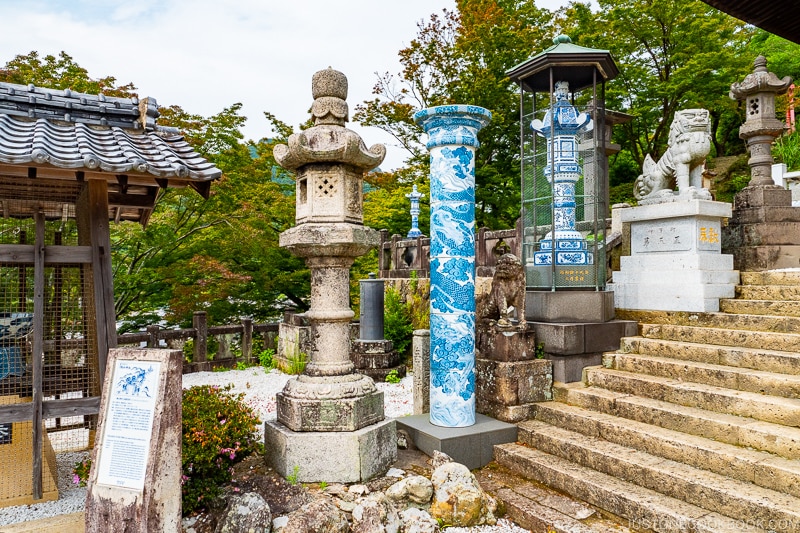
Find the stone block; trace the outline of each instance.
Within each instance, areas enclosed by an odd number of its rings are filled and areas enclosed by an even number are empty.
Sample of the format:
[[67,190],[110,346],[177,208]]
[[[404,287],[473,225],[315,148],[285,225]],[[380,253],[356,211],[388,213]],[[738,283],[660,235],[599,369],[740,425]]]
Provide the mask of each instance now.
[[407,372],[406,365],[401,364],[396,366],[381,368],[367,368],[357,369],[357,373],[365,375],[371,378],[376,382],[385,382],[388,375],[394,372],[399,379],[405,377]]
[[368,480],[386,472],[397,456],[396,426],[394,420],[385,420],[352,432],[295,432],[276,421],[268,421],[265,425],[265,458],[268,464],[284,477],[293,474],[297,466],[297,480],[304,483],[321,482],[354,483]]
[[585,352],[584,345],[585,338],[584,331],[585,323],[555,323],[533,322],[532,326],[535,332],[538,343],[543,344],[546,352],[561,355],[565,355],[576,354]]
[[375,391],[366,395],[347,398],[296,398],[288,397],[282,392],[276,393],[277,409],[277,417],[279,421],[293,431],[304,432],[331,432],[354,431],[376,423],[384,418],[383,392]]
[[794,207],[782,207],[774,206],[772,207],[759,207],[743,208],[735,210],[729,222],[730,225],[743,224],[750,224],[764,222],[800,222],[800,208]]
[[495,361],[481,358],[476,360],[476,399],[479,412],[483,412],[480,406],[494,403],[509,406],[548,400],[552,398],[552,373],[550,361],[540,360],[509,362]]
[[536,337],[532,329],[520,331],[519,329],[507,329],[499,328],[495,325],[488,325],[482,322],[477,329],[477,357],[499,361],[521,361],[534,359],[536,355]]
[[530,291],[526,291],[526,317],[528,321],[547,322],[605,322],[614,318],[614,300],[613,293],[606,291],[583,290],[579,291]]
[[585,353],[566,356],[560,356],[547,354],[547,359],[553,364],[553,382],[567,383],[578,382],[582,380],[583,370],[588,367],[597,366],[602,363],[602,353]]
[[791,191],[779,186],[775,185],[773,186],[764,186],[746,187],[735,195],[733,206],[734,210],[757,207],[768,206],[791,206],[792,202],[791,197]]
[[620,258],[621,272],[625,272],[629,270],[638,271],[663,270],[665,265],[669,265],[670,269],[675,271],[696,270],[702,270],[721,271],[734,269],[734,260],[733,255],[708,253],[694,254],[678,253],[674,254],[668,253],[649,255],[625,256]]
[[800,245],[794,246],[782,245],[784,246],[764,246],[744,247],[734,250],[734,265],[736,269],[743,272],[748,271],[761,271],[788,268],[796,268],[800,267]]
[[476,423],[472,426],[456,428],[450,428],[432,425],[428,414],[403,417],[396,420],[398,430],[402,429],[406,431],[418,449],[430,456],[434,450],[440,451],[448,455],[456,461],[472,469],[483,467],[493,459],[494,445],[517,441],[517,429],[515,425],[497,420],[481,414],[476,414]]
[[586,323],[584,326],[584,350],[589,353],[593,352],[616,351],[620,345],[620,339],[624,337],[635,336],[638,334],[638,325],[636,321],[630,320],[614,320],[603,323]]

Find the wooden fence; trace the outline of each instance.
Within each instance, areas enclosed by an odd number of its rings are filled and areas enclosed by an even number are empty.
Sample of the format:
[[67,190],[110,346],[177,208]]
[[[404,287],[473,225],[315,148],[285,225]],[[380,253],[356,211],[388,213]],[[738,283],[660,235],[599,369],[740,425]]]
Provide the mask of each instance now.
[[[209,327],[207,323],[207,314],[203,311],[194,313],[192,328],[178,329],[165,329],[155,325],[149,325],[144,332],[120,334],[118,338],[118,345],[139,345],[144,344],[148,347],[158,348],[163,340],[167,345],[171,341],[193,341],[193,355],[191,364],[184,362],[183,373],[211,370],[218,367],[233,367],[240,362],[250,364],[254,363],[253,343],[254,335],[261,335],[263,348],[277,350],[276,341],[278,333],[278,323],[254,324],[251,319],[245,319],[239,324],[215,326]],[[218,357],[209,358],[208,345],[209,338],[221,335],[240,335],[240,355],[232,354],[227,357]]]

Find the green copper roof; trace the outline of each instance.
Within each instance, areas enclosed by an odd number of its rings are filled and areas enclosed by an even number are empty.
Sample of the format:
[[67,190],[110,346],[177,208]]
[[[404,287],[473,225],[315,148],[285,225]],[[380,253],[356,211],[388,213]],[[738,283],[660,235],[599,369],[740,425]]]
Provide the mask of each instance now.
[[524,61],[506,72],[510,79],[521,84],[528,91],[549,92],[551,88],[550,72],[554,73],[552,83],[559,81],[569,81],[571,91],[577,91],[592,85],[595,80],[595,73],[597,73],[596,83],[610,80],[617,76],[619,71],[609,51],[589,48],[573,44],[568,36],[560,35],[554,39],[554,45]]

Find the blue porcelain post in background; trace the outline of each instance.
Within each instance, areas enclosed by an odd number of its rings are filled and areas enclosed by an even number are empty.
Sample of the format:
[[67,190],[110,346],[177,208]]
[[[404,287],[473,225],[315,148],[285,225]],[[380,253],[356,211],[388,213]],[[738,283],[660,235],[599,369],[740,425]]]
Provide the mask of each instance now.
[[447,105],[424,109],[414,114],[414,120],[423,127],[429,138],[427,146],[430,152],[430,196],[431,210],[430,231],[431,235],[430,254],[430,423],[446,427],[467,427],[475,424],[475,151],[479,144],[476,133],[491,120],[491,113],[482,107],[465,105]]
[[405,195],[410,200],[411,228],[407,235],[407,238],[415,238],[423,236],[423,235],[418,226],[418,222],[420,211],[420,200],[424,195],[418,192],[416,184],[413,187],[412,192]]

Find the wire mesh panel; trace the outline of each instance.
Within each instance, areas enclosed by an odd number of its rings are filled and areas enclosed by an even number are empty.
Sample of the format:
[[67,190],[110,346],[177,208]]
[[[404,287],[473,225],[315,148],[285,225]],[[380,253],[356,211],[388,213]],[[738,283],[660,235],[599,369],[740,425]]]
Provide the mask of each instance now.
[[606,179],[602,148],[604,127],[602,110],[594,107],[591,102],[587,105],[568,104],[575,119],[583,123],[567,136],[552,126],[552,117],[560,111],[550,107],[548,94],[523,93],[523,127],[522,136],[523,258],[525,262],[527,287],[536,289],[583,288],[603,289],[605,285],[605,220],[608,208]]
[[1,208],[4,216],[0,220],[0,433],[6,432],[11,435],[4,444],[0,441],[0,466],[4,474],[0,479],[0,505],[14,505],[57,497],[55,452],[85,449],[91,444],[91,436],[96,423],[96,415],[76,414],[64,405],[74,401],[98,396],[100,392],[91,254],[89,246],[80,246],[79,225],[76,219],[75,205],[80,189],[76,184],[68,182],[47,187],[32,182],[13,189],[5,178],[0,178]]

